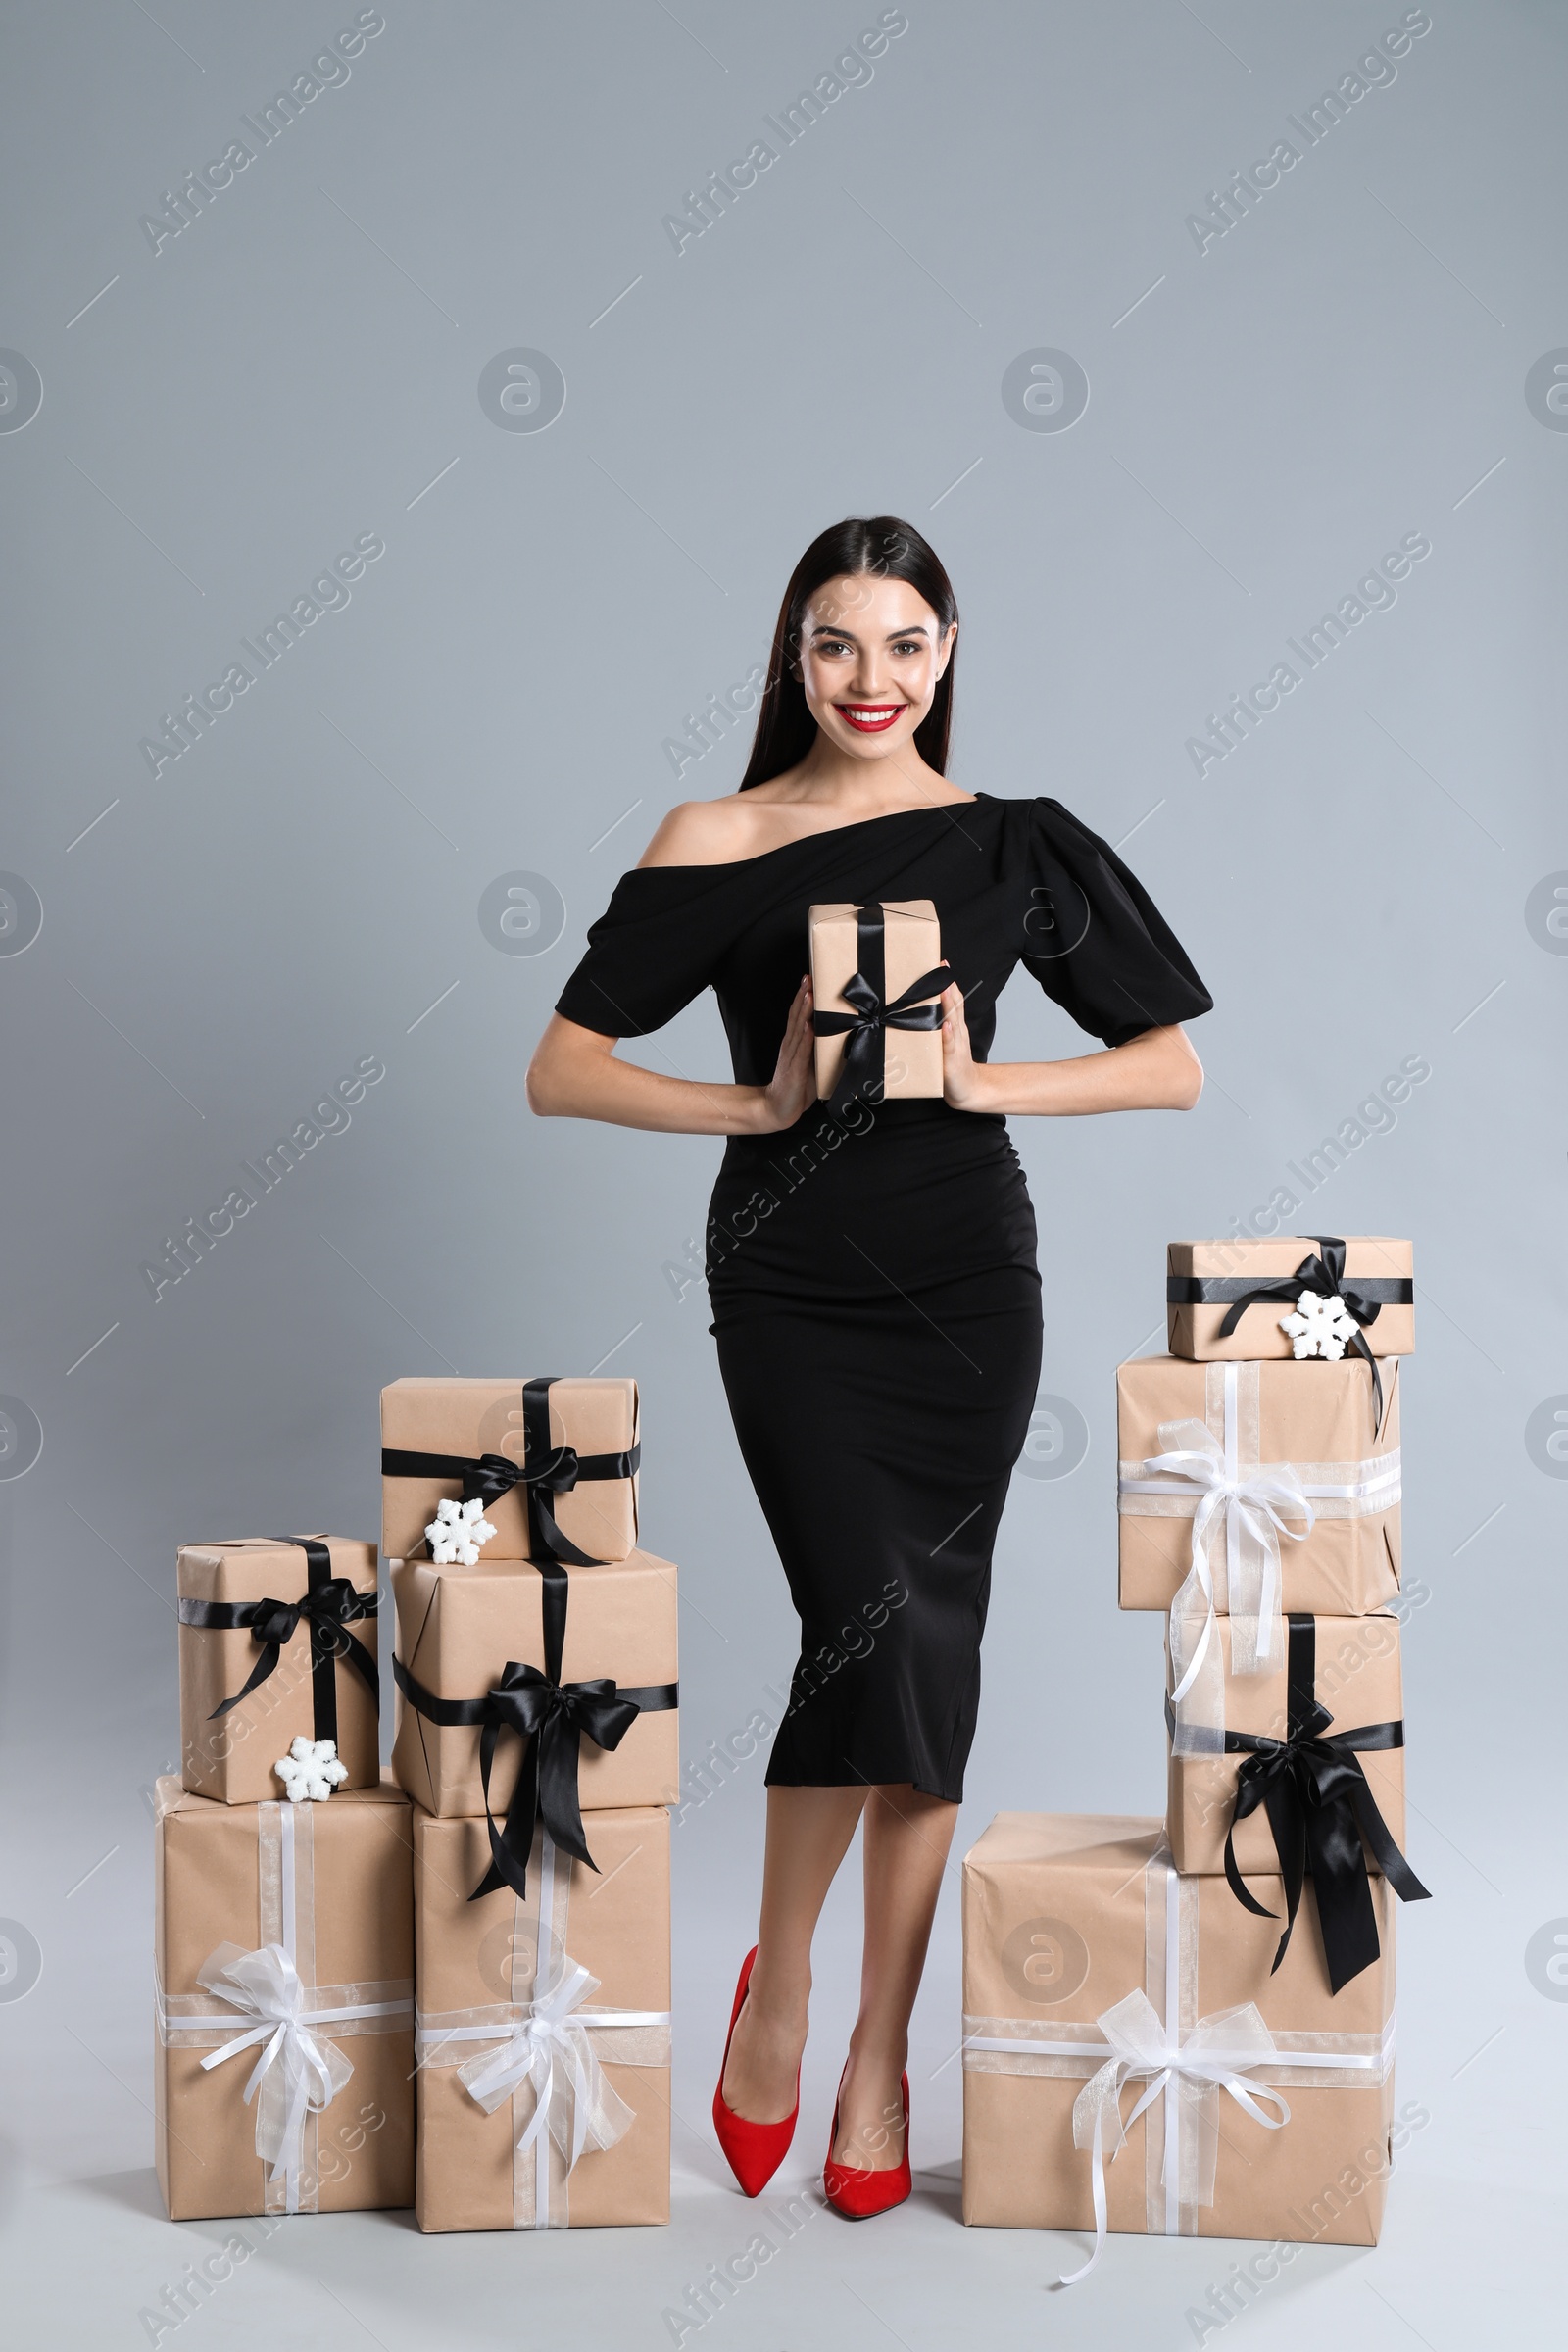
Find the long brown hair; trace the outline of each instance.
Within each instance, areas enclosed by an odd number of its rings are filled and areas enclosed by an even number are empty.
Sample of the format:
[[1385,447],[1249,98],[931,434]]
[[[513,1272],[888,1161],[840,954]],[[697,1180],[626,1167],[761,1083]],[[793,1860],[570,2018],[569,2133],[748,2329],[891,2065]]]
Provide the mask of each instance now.
[[[755,787],[790,770],[807,756],[817,732],[797,668],[806,610],[810,599],[828,580],[847,575],[899,578],[913,586],[933,612],[943,634],[958,616],[952,582],[936,554],[917,529],[894,515],[845,519],[819,534],[800,559],[788,584],[778,617],[753,748],[739,790]],[[950,732],[956,645],[926,715],[913,734],[916,748],[930,768],[945,775]]]

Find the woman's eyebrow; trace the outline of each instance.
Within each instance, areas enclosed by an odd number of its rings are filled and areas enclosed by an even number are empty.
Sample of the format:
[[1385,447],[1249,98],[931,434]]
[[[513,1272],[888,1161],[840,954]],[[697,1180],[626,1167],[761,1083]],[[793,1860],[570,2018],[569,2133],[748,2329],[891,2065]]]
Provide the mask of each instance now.
[[[859,642],[854,631],[846,627],[823,622],[814,626],[811,633],[813,637],[829,636],[856,643]],[[887,631],[885,642],[891,643],[912,636],[929,634],[928,624],[918,623]]]

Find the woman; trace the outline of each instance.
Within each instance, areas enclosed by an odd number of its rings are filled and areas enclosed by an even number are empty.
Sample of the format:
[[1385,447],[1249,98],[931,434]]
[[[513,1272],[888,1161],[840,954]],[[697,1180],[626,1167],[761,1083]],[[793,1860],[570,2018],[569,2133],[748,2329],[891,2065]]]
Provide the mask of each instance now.
[[[535,1054],[527,1087],[536,1112],[729,1138],[710,1207],[707,1265],[722,1377],[742,1451],[784,1565],[803,1629],[803,1652],[771,1759],[759,1943],[742,1969],[713,2112],[720,2141],[746,2193],[757,2195],[786,2153],[797,2117],[814,1923],[858,1822],[863,1826],[865,1935],[860,2007],[842,2080],[824,2177],[829,2202],[858,2219],[908,2195],[906,2036],[976,1718],[993,1540],[1036,1394],[1042,1331],[1034,1215],[1004,1117],[1194,1105],[1202,1071],[1178,1023],[1209,1008],[1211,999],[1150,899],[1109,849],[1054,802],[964,793],[945,777],[958,616],[949,577],[922,537],[893,517],[828,529],[797,565],[779,616],[752,758],[736,796],[673,808],[614,894]],[[953,982],[940,997],[944,1100],[882,1101],[874,1083],[835,1114],[815,1097],[810,981],[801,976],[812,902],[932,899]],[[989,1066],[997,994],[1018,962],[1106,1049],[1072,1060]],[[663,1076],[617,1060],[615,1042],[657,1030],[709,985],[715,989],[732,1049],[733,1085]]]

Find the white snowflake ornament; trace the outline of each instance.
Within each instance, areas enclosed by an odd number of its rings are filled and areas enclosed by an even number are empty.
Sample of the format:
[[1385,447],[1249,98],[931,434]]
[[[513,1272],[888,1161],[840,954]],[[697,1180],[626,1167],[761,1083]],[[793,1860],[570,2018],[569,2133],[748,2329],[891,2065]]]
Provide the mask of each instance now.
[[477,1499],[462,1502],[449,1497],[438,1502],[436,1519],[425,1527],[424,1533],[429,1543],[431,1558],[435,1564],[457,1563],[471,1567],[478,1562],[481,1546],[493,1538],[497,1531],[483,1515],[483,1503]]
[[1293,1354],[1297,1359],[1315,1358],[1338,1361],[1344,1357],[1348,1343],[1354,1339],[1358,1326],[1340,1297],[1325,1298],[1307,1290],[1299,1295],[1295,1311],[1280,1319],[1280,1327],[1293,1341]]
[[338,1757],[335,1742],[329,1739],[316,1741],[301,1734],[294,1739],[288,1755],[276,1761],[272,1769],[282,1781],[288,1799],[293,1803],[309,1800],[323,1801],[329,1798],[335,1787],[348,1780],[348,1770]]

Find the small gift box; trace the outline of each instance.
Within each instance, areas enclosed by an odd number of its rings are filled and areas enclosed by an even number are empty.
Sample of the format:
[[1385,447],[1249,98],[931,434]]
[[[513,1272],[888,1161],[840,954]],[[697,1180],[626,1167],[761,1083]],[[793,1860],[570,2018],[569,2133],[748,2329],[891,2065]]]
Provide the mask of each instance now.
[[664,2223],[669,2216],[669,1828],[663,1809],[615,1809],[594,1816],[599,1878],[539,1832],[529,1862],[526,1897],[509,1887],[472,1902],[466,1897],[486,1855],[482,1822],[438,1819],[415,1809],[415,1891],[419,1997],[416,2222],[427,2232]]
[[1403,1727],[1398,1626],[1391,1615],[1336,1619],[1292,1612],[1280,1642],[1244,1676],[1232,1671],[1238,1620],[1216,1618],[1200,1642],[1181,1647],[1179,1619],[1167,1643],[1167,1721],[1172,1733],[1166,1832],[1174,1862],[1183,1873],[1223,1874],[1239,1903],[1259,1916],[1271,1907],[1249,1888],[1255,1873],[1278,1874],[1286,1896],[1279,1953],[1290,1943],[1305,1875],[1312,1877],[1330,1984],[1336,1992],[1377,1958],[1378,1942],[1368,1868],[1383,1874],[1402,1900],[1428,1895],[1399,1849],[1404,1834]]
[[193,1792],[230,1805],[281,1797],[287,1785],[276,1769],[297,1739],[332,1743],[343,1774],[336,1790],[375,1786],[379,1778],[376,1552],[367,1542],[315,1536],[286,1539],[262,1538],[181,1546],[176,1562],[183,1787]]
[[1171,1354],[1198,1360],[1241,1360],[1287,1355],[1335,1361],[1348,1351],[1369,1359],[1413,1353],[1412,1250],[1409,1240],[1381,1237],[1280,1237],[1170,1243],[1167,1252],[1167,1342]]
[[[1315,1935],[1298,1935],[1272,1974],[1277,1924],[1239,1910],[1222,1879],[1177,1876],[1158,1822],[1139,1818],[1000,1814],[963,1862],[963,2219],[967,2224],[1072,2230],[1094,2237],[1090,2259],[1065,2275],[1069,2284],[1098,2261],[1106,2231],[1372,2245],[1378,2238],[1391,2161],[1394,2024],[1393,1897],[1385,1879],[1371,1882],[1381,1956],[1335,1997]],[[1276,1912],[1284,1908],[1279,1880],[1257,1883]]]
[[184,1791],[172,1775],[156,1783],[155,2124],[157,2172],[171,2220],[408,2206],[414,2194],[414,1962],[410,1805],[390,1782],[341,1792],[331,1805],[221,1805]]
[[1117,1371],[1119,1594],[1123,1609],[1165,1609],[1196,1576],[1220,1613],[1256,1617],[1266,1578],[1278,1606],[1334,1615],[1363,1615],[1396,1597],[1399,1590],[1401,1475],[1398,1361],[1382,1364],[1382,1415],[1375,1410],[1371,1367],[1354,1356],[1332,1363],[1281,1360],[1202,1363],[1166,1354],[1130,1360]]
[[678,1802],[680,1774],[677,1699],[677,1579],[673,1565],[635,1551],[620,1563],[565,1570],[554,1564],[482,1560],[473,1568],[444,1568],[411,1558],[393,1564],[392,1583],[400,1635],[394,1672],[401,1699],[392,1762],[401,1786],[435,1816],[489,1817],[498,1868],[520,1879],[539,1818],[568,1852],[587,1855],[580,1810]]
[[637,1544],[638,1391],[633,1379],[539,1378],[524,1380],[404,1378],[382,1391],[382,1552],[390,1558],[421,1556],[471,1564],[472,1558],[557,1560],[572,1565],[618,1561]]
[[812,983],[815,1070],[819,1096],[836,1107],[858,1095],[872,1101],[942,1097],[944,1090],[940,994],[955,977],[942,959],[940,928],[933,901],[814,905],[808,910],[809,965]]

